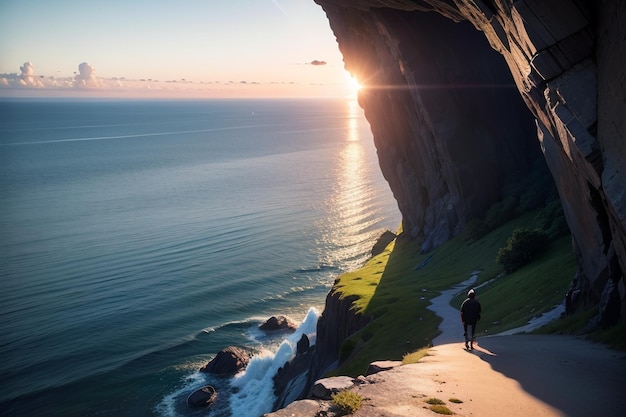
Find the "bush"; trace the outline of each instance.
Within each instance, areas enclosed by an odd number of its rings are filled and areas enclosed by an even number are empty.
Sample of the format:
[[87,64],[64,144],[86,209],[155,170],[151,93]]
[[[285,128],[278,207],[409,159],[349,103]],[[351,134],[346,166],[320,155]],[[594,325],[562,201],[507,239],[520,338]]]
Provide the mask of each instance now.
[[453,415],[454,413],[447,407],[443,405],[432,405],[428,408],[432,411],[438,414],[447,415]]
[[483,220],[477,219],[473,219],[466,225],[467,235],[468,239],[470,243],[475,242],[479,240],[488,234],[491,230]]
[[505,247],[499,249],[496,261],[504,266],[506,272],[510,273],[518,269],[532,260],[536,254],[542,251],[547,247],[548,241],[547,235],[543,232],[537,229],[523,228],[519,228],[514,230]]
[[426,399],[426,403],[430,405],[428,408],[436,413],[446,415],[452,415],[454,414],[449,408],[445,406],[445,402],[439,399],[435,398],[431,398],[427,400]]
[[425,401],[425,402],[431,405],[445,405],[445,402],[437,398],[431,398]]
[[344,390],[332,395],[332,400],[339,408],[342,415],[355,413],[361,406],[362,402],[362,398],[358,393],[348,390]]
[[493,230],[497,228],[515,217],[517,205],[518,205],[517,201],[513,198],[509,197],[502,201],[496,203],[491,206],[487,212],[485,218],[485,222],[489,229]]
[[539,212],[536,217],[536,221],[540,228],[548,234],[550,240],[554,240],[569,233],[569,228],[566,221],[561,202],[559,199],[548,202]]

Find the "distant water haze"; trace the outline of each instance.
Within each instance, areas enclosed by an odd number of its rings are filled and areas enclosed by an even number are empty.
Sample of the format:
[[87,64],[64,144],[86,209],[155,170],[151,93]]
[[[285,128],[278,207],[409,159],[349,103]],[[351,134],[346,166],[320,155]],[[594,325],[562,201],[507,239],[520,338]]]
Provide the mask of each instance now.
[[[246,409],[257,394],[230,396],[232,380],[214,380],[196,371],[225,346],[245,346],[262,354],[255,362],[272,363],[284,338],[262,334],[256,326],[273,314],[286,314],[303,323],[300,331],[310,333],[328,291],[337,275],[362,265],[378,236],[386,229],[396,230],[401,220],[397,207],[380,171],[369,127],[355,101],[346,100],[204,100],[184,101],[15,99],[0,102],[0,316],[0,410],[8,415],[71,416],[178,416],[195,415],[184,405],[187,394],[204,383],[215,383],[221,391],[215,415],[230,416],[235,408]],[[246,378],[267,381],[271,374],[259,372],[258,363]]]

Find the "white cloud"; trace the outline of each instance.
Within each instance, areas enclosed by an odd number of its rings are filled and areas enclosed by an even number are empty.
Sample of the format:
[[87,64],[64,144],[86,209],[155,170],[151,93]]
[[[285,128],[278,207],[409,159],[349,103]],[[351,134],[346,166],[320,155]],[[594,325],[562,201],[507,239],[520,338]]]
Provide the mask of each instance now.
[[78,66],[79,72],[74,78],[74,86],[78,88],[100,88],[102,85],[101,81],[96,77],[96,72],[95,68],[90,64],[86,62],[83,62]]
[[20,86],[27,87],[43,87],[42,82],[35,76],[34,65],[30,62],[26,62],[20,68],[21,73],[18,77],[18,82]]

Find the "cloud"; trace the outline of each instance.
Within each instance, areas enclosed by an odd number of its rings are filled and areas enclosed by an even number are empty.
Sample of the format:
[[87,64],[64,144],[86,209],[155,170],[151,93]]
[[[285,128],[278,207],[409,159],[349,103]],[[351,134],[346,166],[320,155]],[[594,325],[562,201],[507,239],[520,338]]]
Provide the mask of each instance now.
[[35,77],[34,65],[30,62],[26,62],[20,68],[21,73],[18,77],[18,82],[20,86],[27,87],[43,87],[42,83],[39,79]]
[[318,60],[314,60],[309,63],[309,64],[315,66],[323,66],[327,64],[327,62],[325,61]]
[[98,88],[102,86],[101,82],[95,75],[96,71],[94,67],[90,64],[86,62],[82,62],[78,68],[79,72],[74,78],[74,86],[78,88]]

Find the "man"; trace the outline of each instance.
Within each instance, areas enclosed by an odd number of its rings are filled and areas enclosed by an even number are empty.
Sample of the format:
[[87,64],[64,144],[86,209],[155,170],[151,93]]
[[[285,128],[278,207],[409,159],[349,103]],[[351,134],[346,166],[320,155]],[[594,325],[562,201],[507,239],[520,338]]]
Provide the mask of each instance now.
[[[465,345],[466,349],[473,350],[473,344],[476,324],[481,319],[481,305],[475,298],[475,291],[473,288],[468,291],[468,298],[464,300],[461,306],[461,319],[464,327]],[[468,336],[468,327],[471,334]]]

